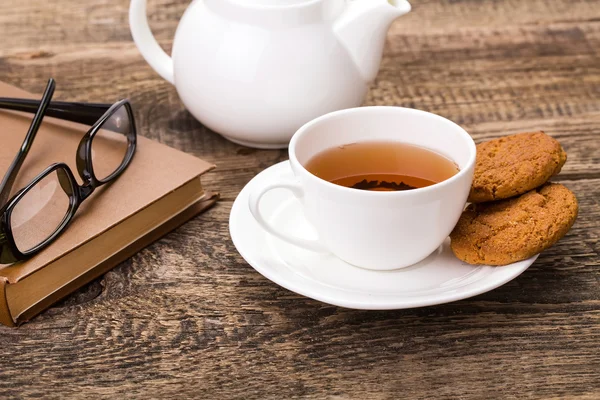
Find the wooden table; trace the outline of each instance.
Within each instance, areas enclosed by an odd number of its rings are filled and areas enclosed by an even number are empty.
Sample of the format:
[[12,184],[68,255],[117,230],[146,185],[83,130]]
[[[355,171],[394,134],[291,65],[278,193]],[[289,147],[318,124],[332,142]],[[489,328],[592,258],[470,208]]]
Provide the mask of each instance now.
[[[184,110],[173,87],[161,80],[146,64],[132,42],[127,24],[128,0],[3,0],[0,4],[0,79],[34,92],[41,92],[49,76],[58,79],[56,99],[107,102],[123,97],[131,97],[142,134],[216,163],[219,169],[205,177],[206,187],[220,190],[223,200],[214,208],[175,231],[19,329],[0,328],[0,396],[155,398],[418,398],[600,398],[600,0],[413,0],[414,11],[394,24],[389,34],[381,70],[365,103],[408,106],[435,112],[462,124],[478,141],[520,131],[543,129],[561,141],[570,158],[557,179],[577,193],[581,210],[575,226],[565,238],[546,252],[522,276],[496,290],[474,298],[440,306],[385,312],[354,311],[323,304],[287,291],[257,274],[237,253],[228,235],[228,215],[233,201],[243,185],[264,168],[286,159],[286,151],[261,151],[236,146],[203,127]],[[150,0],[151,27],[168,50],[179,18],[188,4],[188,0]]]

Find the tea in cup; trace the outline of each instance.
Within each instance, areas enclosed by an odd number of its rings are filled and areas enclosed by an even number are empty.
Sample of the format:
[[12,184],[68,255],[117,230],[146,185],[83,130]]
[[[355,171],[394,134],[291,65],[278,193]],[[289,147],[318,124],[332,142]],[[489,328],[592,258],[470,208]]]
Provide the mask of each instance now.
[[[467,132],[456,124],[440,116],[420,110],[397,107],[360,107],[326,114],[304,125],[292,137],[289,148],[290,163],[296,179],[270,183],[254,191],[249,198],[249,207],[254,217],[267,232],[285,241],[312,251],[331,253],[349,264],[368,269],[388,270],[406,267],[421,261],[438,248],[453,229],[463,211],[472,183],[476,150],[474,142]],[[289,189],[302,204],[305,217],[318,233],[318,239],[301,238],[278,230],[262,215],[259,205],[263,194],[277,188]]]

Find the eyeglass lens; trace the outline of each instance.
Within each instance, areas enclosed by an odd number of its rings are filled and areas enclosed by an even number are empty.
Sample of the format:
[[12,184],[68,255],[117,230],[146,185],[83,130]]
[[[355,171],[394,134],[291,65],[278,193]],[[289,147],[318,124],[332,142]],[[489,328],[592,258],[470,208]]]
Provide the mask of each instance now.
[[91,144],[92,154],[92,163],[94,174],[98,180],[104,180],[114,173],[123,163],[127,154],[128,146],[128,136],[131,132],[133,128],[125,105],[123,105],[113,113],[110,118],[104,122],[94,137]]
[[62,168],[51,172],[42,179],[25,194],[14,207],[10,216],[10,224],[16,247],[22,252],[27,252],[45,241],[57,230],[68,213],[70,208],[70,197],[69,193],[73,193],[71,182]]

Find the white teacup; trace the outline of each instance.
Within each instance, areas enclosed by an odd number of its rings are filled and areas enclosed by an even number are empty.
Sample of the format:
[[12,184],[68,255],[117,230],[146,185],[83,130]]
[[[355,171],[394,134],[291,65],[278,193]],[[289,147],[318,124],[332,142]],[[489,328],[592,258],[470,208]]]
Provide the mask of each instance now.
[[[289,159],[297,180],[274,182],[256,190],[250,195],[249,206],[254,217],[267,232],[285,241],[310,250],[331,253],[350,264],[367,269],[388,270],[406,267],[421,261],[438,248],[456,225],[465,205],[472,183],[476,151],[475,144],[467,132],[456,124],[440,116],[419,110],[397,107],[360,107],[326,114],[306,124],[295,133],[289,145]],[[344,187],[331,183],[312,174],[304,167],[311,158],[322,151],[338,146],[365,141],[393,141],[420,146],[435,151],[454,161],[459,168],[459,173],[446,180],[428,187],[404,191],[387,192],[367,191]],[[298,237],[277,230],[261,213],[259,206],[261,197],[274,188],[287,188],[301,201],[306,219],[315,229],[319,237],[315,240]]]

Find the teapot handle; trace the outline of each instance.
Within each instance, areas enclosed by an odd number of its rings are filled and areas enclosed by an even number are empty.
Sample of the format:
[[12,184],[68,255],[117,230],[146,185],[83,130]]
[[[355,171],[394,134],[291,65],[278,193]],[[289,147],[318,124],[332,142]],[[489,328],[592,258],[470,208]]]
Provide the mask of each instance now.
[[174,85],[174,73],[173,60],[160,46],[154,37],[149,27],[146,12],[146,0],[131,0],[129,12],[129,19],[131,34],[136,45],[144,58],[153,69],[163,78]]

